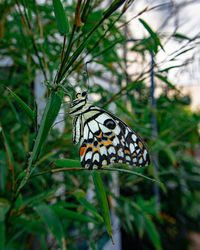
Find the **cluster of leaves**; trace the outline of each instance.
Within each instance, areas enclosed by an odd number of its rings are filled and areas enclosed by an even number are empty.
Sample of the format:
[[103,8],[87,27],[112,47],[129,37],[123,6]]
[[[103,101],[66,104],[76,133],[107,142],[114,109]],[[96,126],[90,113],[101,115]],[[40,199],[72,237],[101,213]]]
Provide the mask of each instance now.
[[[104,11],[99,1],[73,1],[71,6],[63,0],[64,9],[59,0],[54,0],[48,4],[38,4],[34,1],[17,1],[9,0],[2,3],[0,7],[2,12],[1,23],[1,54],[13,61],[10,67],[1,67],[0,87],[2,93],[0,102],[1,114],[0,181],[0,249],[24,249],[39,244],[43,249],[52,248],[70,249],[86,247],[90,244],[95,249],[94,240],[100,247],[108,241],[108,236],[104,232],[104,226],[112,240],[112,232],[107,195],[111,204],[114,199],[117,205],[111,209],[119,216],[121,225],[127,234],[135,235],[135,240],[146,246],[153,246],[157,249],[162,249],[162,242],[170,245],[168,238],[174,243],[177,235],[181,237],[180,228],[192,228],[194,220],[200,217],[197,204],[199,200],[199,182],[200,178],[197,164],[193,157],[194,150],[198,142],[198,130],[199,117],[188,110],[187,105],[179,96],[176,91],[168,98],[169,90],[158,99],[156,116],[158,123],[158,139],[151,139],[151,110],[149,101],[150,91],[145,84],[145,74],[123,87],[121,85],[124,73],[122,63],[123,59],[116,53],[115,46],[126,40],[117,25],[124,22],[120,19],[132,1],[115,1]],[[100,172],[83,171],[78,160],[78,150],[71,144],[71,119],[65,119],[65,129],[61,136],[52,126],[61,107],[63,95],[63,83],[68,93],[72,94],[77,86],[84,87],[83,63],[87,56],[89,61],[101,66],[98,71],[92,72],[90,78],[96,75],[94,84],[90,88],[90,93],[101,94],[101,104],[108,108],[109,103],[115,101],[117,114],[146,139],[153,155],[157,155],[159,168],[159,173],[154,173],[153,166],[145,170],[146,177],[140,172],[144,170],[109,168]],[[47,102],[41,122],[38,125],[37,109],[33,84],[39,69],[45,79],[52,83],[47,83]],[[143,55],[148,51],[155,54],[162,45],[157,35],[144,20],[140,20],[143,26],[149,33],[149,38],[139,42],[132,50]],[[104,77],[106,71],[119,80],[116,87],[120,90],[115,95],[99,84],[98,79]],[[119,174],[120,197],[116,197],[107,184],[103,185],[101,176],[112,182],[112,170],[117,170]],[[154,199],[153,184],[147,180],[151,176],[166,183],[167,190],[160,184],[160,202]],[[95,198],[91,201],[87,201],[87,191],[95,188]],[[77,81],[73,88],[67,84],[70,75]],[[170,87],[174,86],[160,74],[155,75]],[[198,230],[195,224],[193,229]],[[118,8],[123,4],[122,9]]]

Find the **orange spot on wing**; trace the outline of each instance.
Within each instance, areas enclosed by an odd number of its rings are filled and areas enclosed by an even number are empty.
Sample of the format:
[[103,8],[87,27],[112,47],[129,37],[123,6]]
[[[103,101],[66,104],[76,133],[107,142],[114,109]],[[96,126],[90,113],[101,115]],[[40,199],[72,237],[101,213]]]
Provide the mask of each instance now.
[[143,145],[139,140],[138,144],[140,149],[142,150],[143,149]]
[[103,141],[103,142],[105,146],[112,145],[111,141],[109,140],[107,141]]
[[124,153],[127,154],[131,154],[129,150],[125,150]]
[[101,131],[100,135],[96,135],[96,137],[100,137],[98,138],[102,137],[102,133]]
[[80,147],[80,154],[81,158],[85,153],[86,149],[85,145],[84,147]]

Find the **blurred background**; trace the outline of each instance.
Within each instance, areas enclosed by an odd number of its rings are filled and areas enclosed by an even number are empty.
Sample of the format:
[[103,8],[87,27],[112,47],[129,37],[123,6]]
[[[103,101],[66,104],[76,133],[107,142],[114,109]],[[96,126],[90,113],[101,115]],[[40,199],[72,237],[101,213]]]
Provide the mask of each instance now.
[[[99,211],[93,182],[89,171],[69,171],[53,174],[44,172],[56,167],[53,164],[56,159],[65,158],[79,160],[79,148],[71,144],[72,120],[68,113],[70,97],[65,97],[55,125],[51,129],[47,142],[42,149],[33,175],[14,204],[8,221],[6,215],[12,203],[14,193],[28,161],[47,100],[48,94],[47,81],[53,82],[60,65],[64,36],[59,33],[55,18],[52,0],[0,0],[0,51],[0,124],[1,128],[0,145],[0,236],[2,249],[143,249],[200,249],[200,147],[199,143],[200,101],[200,80],[199,65],[200,37],[199,22],[200,2],[196,0],[160,0],[155,1],[141,0],[132,1],[131,5],[123,14],[123,6],[106,19],[93,34],[86,47],[69,70],[63,81],[71,96],[77,91],[88,89],[90,102],[112,112],[123,120],[143,138],[151,153],[152,165],[144,169],[130,168],[150,177],[161,181],[165,187],[133,175],[101,171],[110,207],[113,234],[115,245],[111,243],[103,225],[98,219],[98,215],[93,212],[78,198],[76,191],[84,192],[84,198]],[[93,28],[113,1],[63,1],[62,2],[69,24],[69,31],[65,38],[67,45],[73,32],[75,10],[80,2],[81,24],[76,30],[69,56],[73,55],[77,48]],[[38,212],[37,206],[44,203],[50,208],[52,220],[50,224]],[[36,126],[24,110],[17,96],[37,114]],[[58,240],[59,229],[62,235],[62,245]]]

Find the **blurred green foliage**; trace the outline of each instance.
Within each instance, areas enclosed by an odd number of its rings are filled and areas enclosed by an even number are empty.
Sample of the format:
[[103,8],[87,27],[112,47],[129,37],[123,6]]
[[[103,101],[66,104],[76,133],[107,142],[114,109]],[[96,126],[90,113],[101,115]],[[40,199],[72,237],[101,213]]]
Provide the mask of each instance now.
[[[189,230],[200,231],[199,225],[195,222],[200,219],[200,177],[199,166],[194,157],[199,144],[199,133],[198,128],[200,116],[189,109],[190,100],[187,96],[182,97],[165,75],[158,69],[155,78],[162,87],[162,94],[158,97],[156,111],[151,110],[150,90],[148,86],[149,72],[142,72],[139,77],[133,75],[123,84],[126,74],[123,64],[124,60],[117,51],[127,40],[119,26],[124,24],[123,11],[117,8],[125,1],[114,1],[107,9],[103,8],[99,1],[73,1],[70,6],[67,1],[55,1],[46,1],[42,4],[27,0],[17,1],[1,1],[1,25],[0,42],[1,57],[11,60],[10,66],[0,66],[0,116],[1,128],[0,151],[0,249],[35,249],[39,246],[43,249],[84,249],[90,246],[100,249],[109,240],[108,235],[104,233],[106,228],[112,238],[108,204],[120,220],[123,238],[127,243],[133,244],[140,249],[187,249],[187,234]],[[66,104],[62,106],[65,112],[65,127],[62,133],[52,126],[60,108],[63,95],[61,81],[72,96],[77,87],[88,88],[85,72],[85,57],[89,63],[89,92],[101,96],[97,104],[109,109],[109,103],[115,103],[115,113],[145,139],[152,156],[156,156],[159,172],[155,173],[153,164],[145,169],[127,168],[164,182],[166,189],[160,189],[159,204],[155,198],[153,183],[136,175],[118,172],[118,185],[120,189],[120,196],[116,196],[111,188],[114,177],[110,171],[93,172],[91,177],[91,171],[71,170],[66,168],[79,168],[78,148],[73,146],[71,140],[71,119],[67,114]],[[144,20],[140,20],[142,29],[147,29],[149,36],[135,43],[126,53],[132,51],[146,60],[145,54],[150,52],[155,54],[163,47],[158,36]],[[42,121],[38,123],[37,104],[34,92],[35,80],[37,75],[42,73],[44,80],[43,85],[47,87],[44,97],[47,101]],[[156,112],[158,135],[156,139],[152,139],[151,118],[152,112]],[[87,201],[87,192],[94,189],[94,183],[96,188],[94,200]],[[58,23],[62,20],[61,16],[66,19],[64,23]],[[61,158],[69,159],[63,164]],[[105,180],[103,186],[100,176]],[[108,83],[102,85],[102,80]],[[123,243],[126,250],[128,245]],[[186,36],[179,34],[179,38]]]

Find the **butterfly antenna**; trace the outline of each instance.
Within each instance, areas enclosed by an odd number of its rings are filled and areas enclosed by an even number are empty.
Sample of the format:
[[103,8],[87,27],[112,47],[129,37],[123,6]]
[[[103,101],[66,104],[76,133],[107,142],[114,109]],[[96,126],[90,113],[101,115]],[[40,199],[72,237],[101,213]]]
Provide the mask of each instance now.
[[52,126],[52,128],[56,126],[58,124],[66,120],[66,115],[65,118],[59,121],[54,123]]

